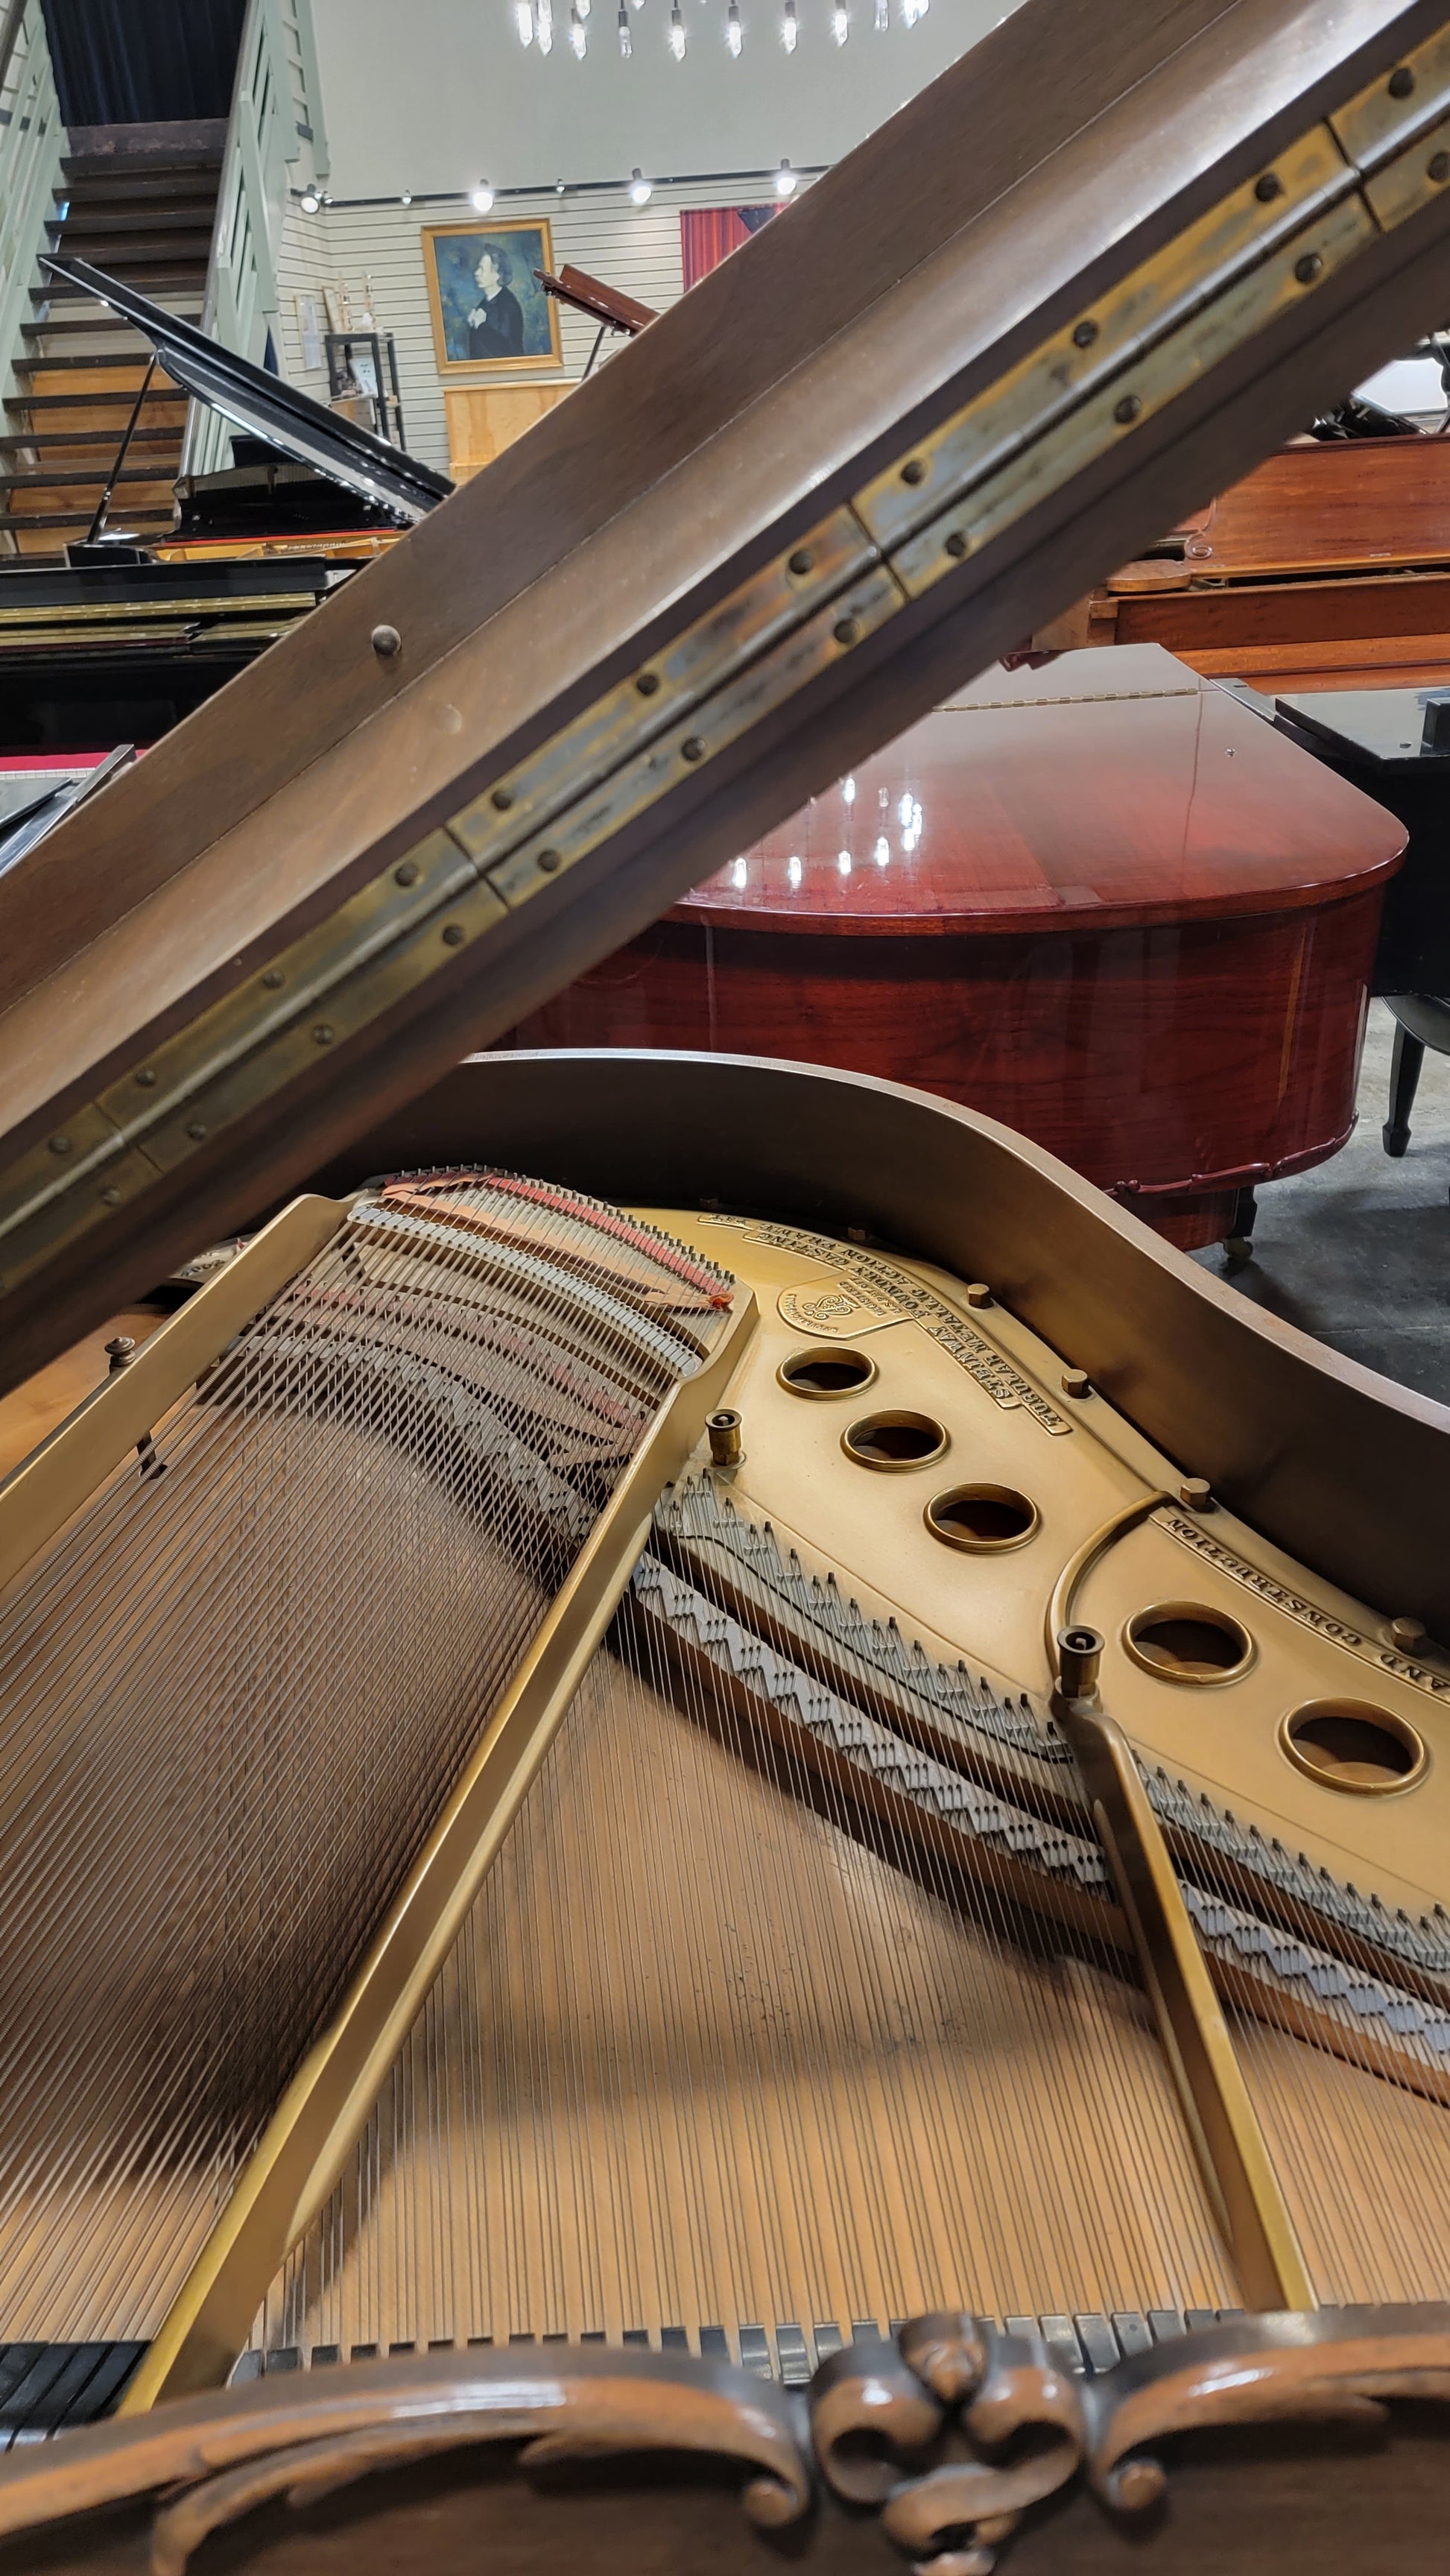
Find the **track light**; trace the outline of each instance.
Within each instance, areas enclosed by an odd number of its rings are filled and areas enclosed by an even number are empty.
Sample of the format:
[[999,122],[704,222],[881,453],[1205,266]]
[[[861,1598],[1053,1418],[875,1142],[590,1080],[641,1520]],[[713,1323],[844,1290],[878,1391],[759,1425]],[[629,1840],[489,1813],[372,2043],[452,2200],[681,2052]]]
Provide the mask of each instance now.
[[776,174],[775,181],[776,195],[782,199],[787,199],[794,193],[798,184],[798,177],[787,159],[783,159]]
[[405,191],[401,193],[400,202],[403,207],[411,206],[412,200],[412,191]]
[[487,183],[479,183],[469,191],[469,202],[476,211],[482,214],[488,213],[494,205],[494,192]]
[[742,28],[737,0],[729,0],[726,35],[727,46],[733,59],[739,59],[743,41]]
[[575,0],[570,11],[570,43],[576,58],[582,61],[585,56],[587,45],[587,36],[583,18]]
[[642,207],[647,204],[652,194],[652,182],[645,177],[637,166],[632,172],[629,193],[632,203],[637,207]]
[[515,24],[520,43],[525,47],[529,46],[533,39],[533,17],[531,0],[515,0]]
[[849,33],[849,13],[845,5],[839,5],[839,0],[832,12],[832,31],[835,42],[839,48],[847,42]]
[[793,54],[796,49],[799,31],[796,6],[796,0],[784,0],[782,28],[782,41],[787,54]]
[[617,21],[619,52],[622,58],[627,59],[632,55],[632,44],[628,8],[625,0],[619,0]]
[[678,0],[673,0],[668,40],[671,52],[677,62],[682,61],[685,55],[687,39],[685,27]]
[[300,198],[301,211],[309,215],[318,212],[322,200],[315,189],[309,188],[304,190]]
[[890,0],[875,0],[875,12],[874,21],[876,33],[889,31],[889,20]]
[[553,35],[552,22],[552,0],[535,0],[535,35],[540,55],[547,56],[552,48]]

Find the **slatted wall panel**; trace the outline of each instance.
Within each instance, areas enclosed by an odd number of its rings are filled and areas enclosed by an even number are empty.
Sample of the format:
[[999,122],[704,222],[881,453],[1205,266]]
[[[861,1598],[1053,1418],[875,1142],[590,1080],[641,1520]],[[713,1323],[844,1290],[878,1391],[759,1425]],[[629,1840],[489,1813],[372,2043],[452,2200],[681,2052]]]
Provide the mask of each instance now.
[[[304,370],[296,305],[297,293],[321,295],[326,284],[344,283],[356,318],[370,279],[376,323],[395,336],[408,448],[422,461],[447,470],[450,458],[441,384],[436,371],[421,232],[430,223],[468,220],[469,207],[457,205],[335,206],[310,217],[293,208],[287,217],[278,259],[278,355],[287,378],[322,401],[327,399],[326,369]],[[658,186],[648,205],[637,209],[624,194],[541,195],[500,201],[491,220],[549,221],[556,269],[570,263],[659,310],[678,299],[683,287],[679,216],[683,207],[767,202],[773,191],[769,176],[736,183],[705,181]],[[581,377],[595,336],[593,325],[566,310],[561,315],[564,376]],[[539,369],[537,381],[558,381],[550,369]]]

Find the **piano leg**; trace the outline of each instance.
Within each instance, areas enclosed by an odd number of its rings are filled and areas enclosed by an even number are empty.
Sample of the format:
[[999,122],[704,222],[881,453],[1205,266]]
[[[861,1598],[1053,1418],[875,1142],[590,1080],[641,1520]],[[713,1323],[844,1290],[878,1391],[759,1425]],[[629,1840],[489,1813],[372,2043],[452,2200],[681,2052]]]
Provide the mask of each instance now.
[[1229,1232],[1225,1239],[1224,1248],[1227,1265],[1232,1269],[1244,1266],[1252,1257],[1252,1236],[1257,1210],[1255,1188],[1251,1185],[1239,1190],[1236,1195]]
[[1386,1154],[1396,1159],[1404,1157],[1410,1137],[1409,1119],[1423,1062],[1425,1044],[1397,1020],[1394,1039],[1391,1071],[1389,1117],[1381,1129]]

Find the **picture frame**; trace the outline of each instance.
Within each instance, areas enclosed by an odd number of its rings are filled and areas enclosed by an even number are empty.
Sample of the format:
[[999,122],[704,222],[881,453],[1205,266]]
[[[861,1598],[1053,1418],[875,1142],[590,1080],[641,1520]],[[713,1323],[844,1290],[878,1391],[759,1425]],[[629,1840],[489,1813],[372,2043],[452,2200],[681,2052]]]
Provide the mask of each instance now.
[[551,231],[547,219],[499,219],[475,216],[467,221],[421,227],[420,238],[428,289],[438,375],[443,381],[481,383],[563,371],[558,306],[536,283],[535,270],[553,271]]

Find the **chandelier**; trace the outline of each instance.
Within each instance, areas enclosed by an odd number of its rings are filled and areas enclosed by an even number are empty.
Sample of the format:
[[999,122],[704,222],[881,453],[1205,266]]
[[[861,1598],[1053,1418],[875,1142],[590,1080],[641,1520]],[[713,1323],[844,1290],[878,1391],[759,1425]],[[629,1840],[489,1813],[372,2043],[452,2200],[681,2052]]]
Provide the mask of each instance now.
[[[554,48],[555,0],[512,0],[514,22],[520,43],[546,57]],[[690,20],[699,28],[719,29],[730,57],[738,60],[743,50],[746,31],[739,0],[727,0],[722,29],[716,11],[698,21],[690,8]],[[593,0],[569,0],[567,32],[571,51],[582,61],[587,53]],[[837,47],[845,45],[852,31],[853,11],[849,0],[823,0],[824,28]],[[800,0],[781,0],[774,34],[788,54],[794,54],[801,35]],[[689,30],[682,0],[670,0],[665,40],[675,61],[683,61],[688,48]],[[634,51],[634,26],[648,0],[618,0],[617,38],[620,55],[628,59]],[[893,22],[893,0],[858,0],[862,17],[869,6],[875,33],[889,33]],[[910,30],[926,14],[931,0],[895,0],[895,22]],[[711,10],[711,0],[698,0],[702,10]],[[659,0],[657,16],[663,15],[663,0]]]

